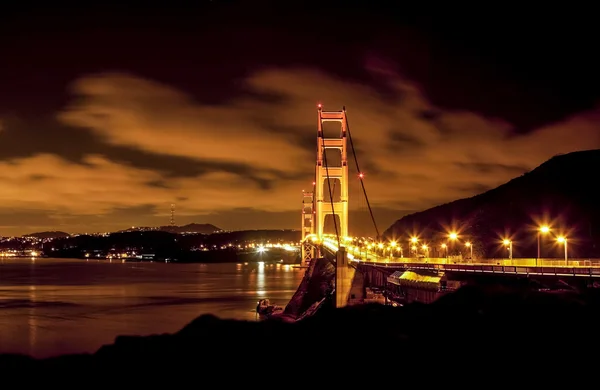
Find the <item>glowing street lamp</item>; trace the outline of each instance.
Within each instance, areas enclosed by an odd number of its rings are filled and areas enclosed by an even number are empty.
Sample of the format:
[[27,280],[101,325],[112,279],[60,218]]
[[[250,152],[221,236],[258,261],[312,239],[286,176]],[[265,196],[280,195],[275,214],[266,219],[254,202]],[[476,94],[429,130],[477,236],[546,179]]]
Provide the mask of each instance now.
[[397,247],[397,243],[395,241],[391,241],[389,246],[390,250],[390,258],[393,258],[394,249]]
[[567,242],[567,238],[563,236],[559,236],[558,238],[557,236],[557,242],[561,243],[564,245],[564,249],[565,265],[568,265],[568,251],[567,246],[568,248]]
[[450,240],[455,241],[458,239],[458,234],[455,232],[450,232],[448,236]]
[[447,244],[443,243],[441,246],[441,247],[444,251],[445,252],[445,256],[446,258],[448,257],[448,253]]
[[503,242],[504,245],[508,248],[509,252],[509,259],[513,260],[512,259],[512,255],[513,257],[512,250],[512,241],[508,239],[504,239]]
[[414,236],[409,239],[411,240],[409,240],[412,245],[411,248],[415,255],[416,255],[417,248],[418,238]]
[[422,248],[422,250],[426,253],[426,257],[429,257],[429,252],[428,248],[429,249],[427,245],[425,244],[423,244],[421,248]]
[[471,243],[470,242],[466,242],[465,245],[468,248],[470,248],[470,257],[472,261],[473,258],[473,247]]
[[549,233],[550,229],[550,227],[546,225],[542,225],[544,226],[540,226],[538,231],[537,238],[537,251],[536,266],[537,264],[537,259],[540,259],[541,255],[541,251],[540,240],[541,235]]
[[400,252],[400,257],[403,258],[403,250],[402,246],[398,246],[397,245],[396,250]]

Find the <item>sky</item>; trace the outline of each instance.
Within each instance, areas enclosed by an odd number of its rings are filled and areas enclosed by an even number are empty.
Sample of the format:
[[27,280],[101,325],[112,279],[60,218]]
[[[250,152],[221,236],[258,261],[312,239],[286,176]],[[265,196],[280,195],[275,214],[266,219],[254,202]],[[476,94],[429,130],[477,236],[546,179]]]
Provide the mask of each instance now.
[[[345,107],[369,198],[380,232],[405,214],[484,192],[532,169],[556,154],[600,147],[599,77],[593,26],[584,12],[548,11],[544,14],[483,9],[413,10],[390,5],[366,6],[308,2],[198,1],[193,8],[139,8],[103,5],[37,7],[32,10],[4,7],[0,20],[0,235],[18,235],[38,231],[97,232],[169,224],[170,206],[174,202],[176,224],[211,223],[223,229],[300,228],[302,189],[311,189],[315,163],[317,102],[327,111]],[[374,234],[353,167],[350,188],[350,232]]]

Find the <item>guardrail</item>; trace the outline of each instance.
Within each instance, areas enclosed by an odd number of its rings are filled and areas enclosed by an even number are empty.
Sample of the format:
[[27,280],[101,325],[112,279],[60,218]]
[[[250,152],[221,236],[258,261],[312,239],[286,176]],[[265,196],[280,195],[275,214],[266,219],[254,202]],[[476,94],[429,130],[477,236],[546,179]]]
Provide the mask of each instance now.
[[587,268],[600,267],[600,259],[568,259],[568,260],[552,258],[548,259],[523,258],[517,259],[476,259],[472,261],[468,260],[459,260],[443,258],[392,258],[372,257],[368,259],[360,259],[356,256],[354,261],[388,263],[392,264],[396,263],[425,264],[455,264],[478,265],[513,266],[526,267],[566,267],[564,268],[581,267]]
[[560,276],[574,276],[600,278],[600,267],[563,267],[540,266],[536,267],[518,266],[491,265],[475,264],[444,264],[422,263],[397,263],[375,262],[360,262],[360,264],[367,266],[373,266],[396,267],[414,270],[445,271],[475,273],[505,274],[522,275],[537,275]]

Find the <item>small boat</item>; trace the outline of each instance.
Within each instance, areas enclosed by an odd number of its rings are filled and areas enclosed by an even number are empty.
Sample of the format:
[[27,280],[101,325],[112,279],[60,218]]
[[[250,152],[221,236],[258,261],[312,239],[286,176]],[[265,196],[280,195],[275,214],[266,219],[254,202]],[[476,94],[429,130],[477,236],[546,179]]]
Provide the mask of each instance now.
[[261,318],[265,319],[275,314],[283,312],[283,308],[279,306],[270,303],[270,300],[267,298],[259,300],[257,305],[256,310],[257,315]]

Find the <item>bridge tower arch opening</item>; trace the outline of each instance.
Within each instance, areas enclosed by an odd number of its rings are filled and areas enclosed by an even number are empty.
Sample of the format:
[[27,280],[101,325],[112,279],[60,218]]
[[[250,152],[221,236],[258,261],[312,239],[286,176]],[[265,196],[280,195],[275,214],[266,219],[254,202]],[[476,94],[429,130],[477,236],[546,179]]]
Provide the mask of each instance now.
[[[347,149],[347,136],[348,128],[345,108],[340,111],[323,111],[321,105],[318,105],[318,114],[317,155],[315,178],[314,197],[314,234],[321,239],[324,233],[326,215],[332,215],[336,222],[337,232],[340,238],[348,237],[348,172]],[[338,123],[340,127],[339,136],[335,137],[331,136],[325,137],[324,130],[324,124],[330,122]],[[327,158],[333,150],[339,152],[339,157],[333,166]],[[332,202],[329,195],[334,193],[335,189],[335,194]],[[334,181],[337,188],[333,188]]]

